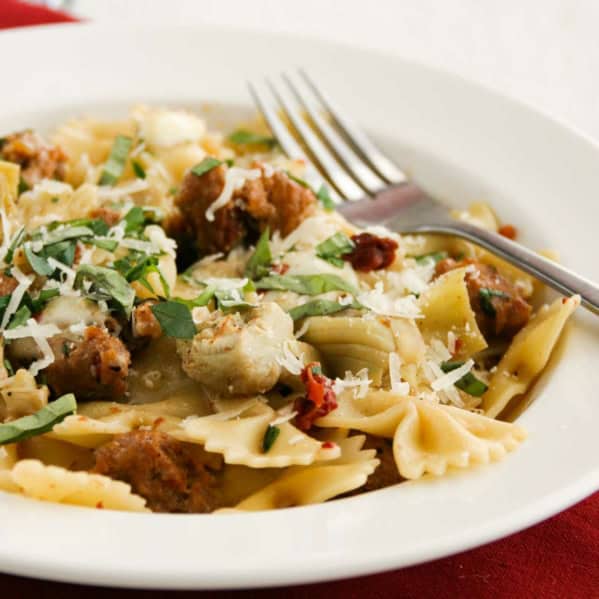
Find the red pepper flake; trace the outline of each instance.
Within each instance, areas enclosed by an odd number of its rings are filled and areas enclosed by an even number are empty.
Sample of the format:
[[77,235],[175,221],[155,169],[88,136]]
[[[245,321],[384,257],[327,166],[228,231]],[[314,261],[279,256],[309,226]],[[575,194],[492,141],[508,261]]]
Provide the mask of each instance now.
[[499,234],[511,240],[515,240],[517,236],[517,229],[513,225],[508,224],[500,226],[498,230]]
[[315,420],[324,416],[338,407],[336,395],[332,387],[333,381],[322,374],[321,366],[319,362],[312,362],[304,367],[301,373],[301,379],[305,386],[306,392],[305,396],[297,399],[294,404],[294,408],[298,413],[295,419],[295,423],[298,428],[303,431],[309,430],[312,426]]
[[565,297],[563,298],[562,299],[562,304],[566,304],[568,300],[569,299]]
[[321,446],[324,449],[332,449],[336,447],[336,444],[330,441],[326,441],[322,443]]
[[367,272],[386,268],[393,263],[398,245],[395,240],[388,238],[384,238],[368,233],[361,233],[351,238],[355,245],[354,249],[349,253],[341,257],[352,264],[353,268],[359,271]]
[[284,263],[280,263],[278,264],[274,264],[271,269],[272,272],[281,275],[285,274],[289,269],[290,268],[288,264]]
[[114,414],[120,413],[122,411],[121,408],[119,408],[115,406],[114,406],[110,408],[110,412]]
[[98,509],[103,509],[104,507],[104,506],[102,501],[98,501],[98,502],[95,507]]
[[459,337],[455,339],[454,350],[451,356],[456,356],[460,352],[464,345],[464,341],[462,340],[463,339]]
[[165,421],[164,417],[159,417],[154,420],[152,425],[152,429],[155,430]]

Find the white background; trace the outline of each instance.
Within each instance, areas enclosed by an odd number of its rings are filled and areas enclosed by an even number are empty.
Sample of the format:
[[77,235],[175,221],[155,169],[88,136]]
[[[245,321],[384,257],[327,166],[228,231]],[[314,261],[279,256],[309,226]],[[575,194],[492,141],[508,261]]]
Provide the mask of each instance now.
[[[144,23],[203,23],[313,36],[396,53],[408,58],[447,69],[478,81],[536,106],[599,139],[599,0],[254,0],[73,0],[75,14],[97,21],[122,20]],[[206,57],[197,57],[199,70]]]

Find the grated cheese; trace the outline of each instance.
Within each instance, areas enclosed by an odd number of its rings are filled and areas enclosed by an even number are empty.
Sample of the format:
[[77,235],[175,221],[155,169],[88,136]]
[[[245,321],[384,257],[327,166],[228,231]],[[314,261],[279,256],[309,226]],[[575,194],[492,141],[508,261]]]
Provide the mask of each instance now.
[[4,338],[11,340],[37,336],[46,338],[60,333],[60,329],[54,324],[45,324],[41,325],[31,318],[27,320],[27,324],[4,331],[3,334]]
[[148,180],[136,179],[134,181],[117,187],[102,186],[98,187],[98,197],[101,199],[108,199],[115,200],[123,197],[132,194],[147,190],[149,186]]
[[[444,403],[448,403],[456,406],[457,407],[464,407],[464,404],[457,390],[452,384],[439,392],[440,396],[439,399]],[[442,378],[445,374],[437,363],[431,360],[429,360],[424,362],[423,367],[424,373],[431,386],[434,381]]]
[[144,230],[145,235],[158,250],[167,254],[174,258],[176,257],[176,252],[177,244],[175,240],[168,237],[160,226],[156,225],[148,225]]
[[[49,265],[65,274],[65,278],[61,282],[60,288],[62,293],[70,294],[68,293],[73,291],[73,287],[75,280],[76,276],[76,272],[72,269],[61,262],[51,257],[47,259]],[[78,295],[80,292],[73,292]]]
[[445,390],[451,387],[470,371],[474,364],[474,360],[469,359],[461,366],[449,372],[445,373],[431,383],[431,387],[436,391]]
[[447,346],[447,348],[449,352],[452,356],[456,353],[456,348],[457,338],[454,332],[450,330],[447,335],[448,339]]
[[238,167],[230,167],[225,174],[225,183],[223,189],[218,197],[207,209],[205,213],[205,218],[212,223],[215,219],[214,213],[218,210],[226,205],[232,199],[234,192],[242,187],[246,181],[258,179],[262,176],[262,171],[258,169],[246,169]]
[[407,318],[422,318],[416,297],[412,295],[398,297],[392,293],[384,291],[383,282],[376,282],[374,289],[360,293],[357,298],[358,302],[376,314],[387,316],[393,316]]
[[310,325],[309,319],[305,319],[300,329],[294,335],[296,339],[299,339],[307,333],[309,329]]
[[289,340],[285,340],[283,344],[282,355],[276,358],[277,363],[293,375],[300,375],[304,367],[303,352],[299,357],[295,355],[291,349]]
[[276,418],[270,422],[270,426],[275,426],[286,423],[287,422],[293,419],[298,413],[297,411],[290,411],[292,412],[282,414],[277,418]]
[[402,395],[408,395],[410,391],[410,386],[408,382],[402,381],[400,369],[401,363],[401,357],[396,353],[392,351],[389,355],[389,375],[391,390],[393,392]]
[[358,399],[364,398],[368,392],[369,387],[372,382],[368,377],[368,371],[365,367],[354,374],[347,370],[343,379],[336,378],[332,388],[336,394],[340,394],[347,389],[351,389],[355,398]]
[[13,266],[11,271],[13,276],[19,283],[11,295],[10,299],[3,316],[0,326],[0,330],[4,330],[8,324],[11,318],[16,312],[24,295],[34,281],[34,276],[26,276],[17,266]]
[[10,234],[10,222],[8,218],[4,209],[0,209],[0,215],[2,223],[2,235],[3,233],[2,243],[0,247],[0,256],[2,260],[3,260],[7,253],[10,246],[11,241]]

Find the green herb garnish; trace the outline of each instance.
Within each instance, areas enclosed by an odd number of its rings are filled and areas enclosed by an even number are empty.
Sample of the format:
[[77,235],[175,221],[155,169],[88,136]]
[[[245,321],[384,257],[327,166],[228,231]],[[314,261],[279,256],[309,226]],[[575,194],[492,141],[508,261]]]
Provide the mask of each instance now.
[[18,186],[18,195],[19,195],[29,190],[30,190],[30,186],[28,184],[23,178],[22,175],[19,179]]
[[320,258],[329,262],[338,267],[343,267],[344,263],[342,256],[350,253],[355,247],[355,243],[348,237],[344,233],[338,232],[316,246],[316,255]]
[[505,299],[510,297],[507,293],[497,290],[489,288],[481,288],[479,291],[480,304],[484,312],[490,316],[495,317],[496,315],[496,311],[492,301],[493,297]]
[[123,220],[125,224],[125,234],[139,233],[143,230],[146,220],[143,209],[138,206],[134,206],[128,211]]
[[262,443],[262,448],[264,453],[266,453],[271,449],[274,444],[280,433],[280,428],[269,424],[265,432]]
[[213,157],[206,157],[198,164],[194,166],[190,171],[197,176],[201,176],[206,173],[218,166],[222,164],[222,161]]
[[24,325],[31,316],[31,311],[26,305],[22,305],[15,313],[12,317],[7,327],[8,329],[12,329]]
[[419,264],[423,264],[431,260],[436,264],[441,261],[448,257],[448,253],[444,251],[440,251],[438,252],[432,252],[421,255],[413,256],[414,260]]
[[118,246],[118,241],[110,239],[105,239],[91,238],[93,239],[86,240],[86,242],[99,248],[106,250],[110,252],[114,252]]
[[277,145],[276,139],[271,136],[266,136],[242,129],[238,129],[229,135],[227,138],[228,142],[238,145],[264,145],[271,149]]
[[286,171],[286,173],[289,178],[290,179],[306,189],[311,189],[309,184],[304,180],[294,175],[289,171]]
[[25,228],[21,227],[13,237],[6,254],[4,260],[7,264],[11,264],[15,251],[23,241],[25,237]]
[[358,291],[350,284],[342,278],[336,275],[330,274],[320,274],[316,275],[273,275],[265,277],[256,282],[256,289],[267,290],[290,291],[303,295],[319,295],[331,291],[345,291],[353,295],[357,295]]
[[49,403],[43,408],[35,413],[6,423],[0,424],[0,445],[19,441],[48,432],[57,424],[61,422],[65,417],[75,412],[77,407],[77,403],[73,394],[66,394],[54,401]]
[[332,300],[317,299],[295,307],[288,312],[292,319],[296,321],[309,316],[319,316],[332,314],[351,308],[359,309],[363,307],[358,302],[353,302],[350,304],[341,304]]
[[135,298],[135,293],[133,289],[125,278],[115,270],[107,267],[88,265],[86,264],[79,267],[75,280],[75,288],[82,288],[84,279],[92,283],[89,294],[91,298],[107,300],[114,300],[118,306],[122,308],[126,315],[129,316],[131,312]]
[[30,245],[26,244],[24,247],[24,252],[27,259],[32,269],[38,274],[44,276],[49,276],[54,272],[55,268],[51,266],[48,262],[47,258],[43,256],[35,254],[32,249]]
[[14,369],[12,366],[11,362],[6,358],[4,358],[3,363],[6,370],[9,376],[13,376],[15,373]]
[[151,305],[151,311],[159,322],[163,332],[167,336],[182,339],[192,339],[196,333],[196,330],[189,307],[178,301],[166,301]]
[[132,139],[126,136],[118,135],[115,139],[108,159],[104,166],[101,176],[98,185],[115,185],[123,174],[128,154],[132,144]]
[[267,227],[262,234],[256,245],[254,252],[250,258],[245,268],[245,276],[252,280],[260,279],[262,277],[268,274],[272,260],[272,256],[269,243],[269,228]]
[[146,178],[146,174],[145,170],[141,164],[137,161],[135,160],[131,160],[131,162],[132,168],[136,177],[140,179],[144,179]]
[[[484,382],[478,379],[473,373],[469,372],[455,383],[456,387],[473,396],[480,397],[487,391],[488,387]],[[446,373],[452,371],[462,366],[465,363],[461,361],[448,361],[441,363],[440,368]]]
[[316,194],[317,199],[320,201],[323,206],[327,211],[331,211],[335,209],[335,203],[330,195],[329,188],[323,183]]
[[30,309],[32,314],[36,314],[42,311],[42,310],[49,301],[60,294],[60,290],[57,288],[52,288],[50,289],[41,290],[36,298],[32,298],[29,294],[24,295],[24,299],[25,303]]

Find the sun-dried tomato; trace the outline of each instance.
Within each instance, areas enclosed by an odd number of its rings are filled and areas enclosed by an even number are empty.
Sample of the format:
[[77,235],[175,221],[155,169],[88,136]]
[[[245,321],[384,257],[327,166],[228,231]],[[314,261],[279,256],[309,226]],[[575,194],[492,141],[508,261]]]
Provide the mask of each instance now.
[[517,236],[517,230],[514,226],[509,224],[506,224],[499,227],[498,232],[501,235],[511,240],[515,240]]
[[349,253],[344,255],[343,258],[351,263],[354,269],[366,272],[386,268],[393,263],[398,245],[396,241],[392,239],[379,237],[370,233],[361,233],[351,237],[355,245],[354,249]]
[[316,362],[312,362],[304,367],[301,373],[301,379],[305,386],[306,392],[305,396],[299,398],[295,401],[294,408],[298,413],[295,419],[296,426],[301,430],[306,431],[311,428],[315,420],[324,416],[338,407],[336,395],[332,387],[333,383],[332,380],[322,374],[320,363]]

